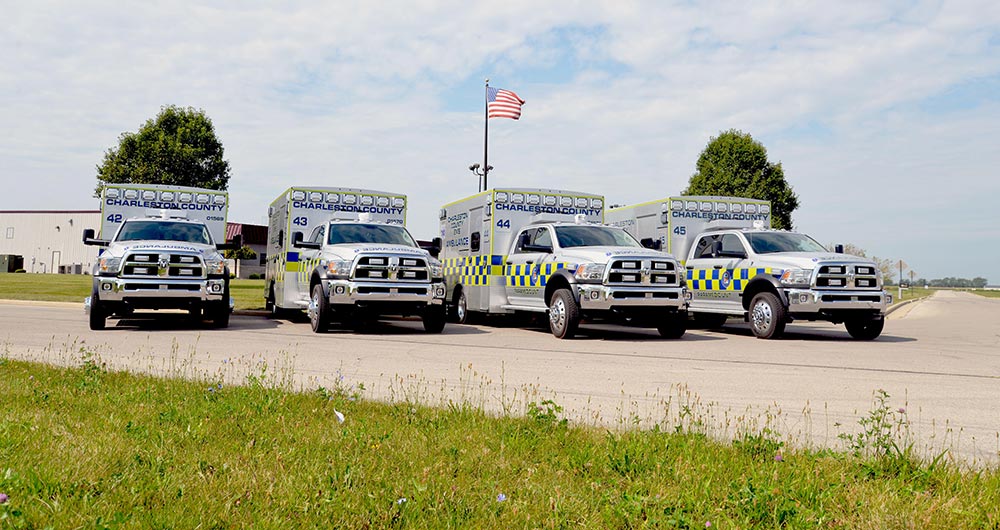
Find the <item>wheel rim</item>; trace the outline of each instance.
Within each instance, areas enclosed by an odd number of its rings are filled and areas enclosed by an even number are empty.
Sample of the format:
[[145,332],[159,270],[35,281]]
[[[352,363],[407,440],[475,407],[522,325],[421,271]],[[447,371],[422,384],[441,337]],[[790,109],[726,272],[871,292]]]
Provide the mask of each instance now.
[[752,314],[752,317],[754,328],[760,331],[764,331],[770,328],[773,316],[771,306],[765,302],[762,301],[755,304]]
[[549,310],[550,320],[553,330],[560,331],[564,328],[566,320],[566,306],[562,298],[558,298],[553,301],[552,305]]
[[319,303],[319,294],[315,291],[312,296],[308,307],[308,311],[309,317],[311,322],[314,327],[318,324],[319,317],[318,313]]
[[456,309],[456,315],[459,321],[463,323],[466,319],[467,311],[467,301],[463,292],[459,298],[458,303]]

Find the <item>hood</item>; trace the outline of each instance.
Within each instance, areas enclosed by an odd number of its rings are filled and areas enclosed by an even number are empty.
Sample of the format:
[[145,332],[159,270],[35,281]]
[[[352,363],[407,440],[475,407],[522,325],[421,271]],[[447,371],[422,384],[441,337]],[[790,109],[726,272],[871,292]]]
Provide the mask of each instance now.
[[357,244],[348,244],[328,245],[323,247],[323,254],[341,260],[353,260],[355,256],[366,254],[390,254],[428,258],[430,257],[427,251],[419,248],[403,245],[382,244],[368,243],[359,243]]
[[792,252],[782,252],[757,255],[754,262],[764,262],[773,267],[790,268],[813,269],[825,263],[834,263],[863,264],[875,266],[874,262],[869,259],[848,254],[826,253]]
[[191,243],[175,241],[166,241],[155,240],[151,241],[136,241],[112,242],[102,254],[117,257],[122,257],[128,253],[139,252],[161,253],[184,252],[206,255],[206,256],[219,253],[214,245]]
[[607,246],[591,246],[589,247],[574,247],[559,250],[559,260],[564,261],[587,263],[605,263],[613,257],[624,257],[640,259],[674,260],[672,255],[665,253],[643,248]]

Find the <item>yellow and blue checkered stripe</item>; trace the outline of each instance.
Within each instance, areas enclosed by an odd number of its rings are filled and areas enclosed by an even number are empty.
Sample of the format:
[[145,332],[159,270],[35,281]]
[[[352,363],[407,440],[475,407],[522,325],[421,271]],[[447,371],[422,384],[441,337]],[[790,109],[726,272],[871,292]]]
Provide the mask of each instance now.
[[570,264],[561,262],[551,262],[542,264],[528,264],[506,265],[504,272],[508,286],[521,287],[545,287],[547,279],[559,269],[568,268]]
[[277,258],[278,262],[275,266],[277,281],[285,281],[286,273],[290,273],[296,276],[296,281],[303,281],[321,261],[318,257],[309,259],[301,259],[299,252],[285,252]]
[[761,274],[766,274],[779,278],[783,270],[768,268],[752,268],[718,269],[693,269],[687,270],[687,285],[689,290],[727,291],[743,291],[749,281]]
[[471,256],[448,258],[443,261],[445,279],[451,285],[459,284],[469,286],[481,286],[490,285],[492,276],[499,276],[503,275],[505,256],[499,255],[480,255],[478,256]]

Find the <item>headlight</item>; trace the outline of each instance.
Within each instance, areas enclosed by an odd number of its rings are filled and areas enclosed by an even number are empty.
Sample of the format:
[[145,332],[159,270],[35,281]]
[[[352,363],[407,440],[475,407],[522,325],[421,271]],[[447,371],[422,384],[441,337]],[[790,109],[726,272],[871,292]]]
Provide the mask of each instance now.
[[348,260],[332,260],[327,262],[326,268],[328,276],[337,279],[345,279],[349,277],[351,271],[352,261]]
[[443,278],[443,264],[438,260],[434,258],[429,258],[428,265],[430,272],[431,278]]
[[787,287],[809,287],[811,284],[812,275],[813,271],[810,269],[803,269],[791,268],[784,271],[780,279],[782,284]]
[[206,272],[209,275],[224,275],[225,273],[226,263],[224,258],[220,255],[214,257],[210,257],[205,260]]
[[576,268],[575,276],[578,281],[585,283],[598,283],[602,281],[606,267],[606,264],[600,263],[587,263],[585,264],[581,264]]
[[101,257],[99,263],[99,274],[118,274],[121,262],[121,257]]

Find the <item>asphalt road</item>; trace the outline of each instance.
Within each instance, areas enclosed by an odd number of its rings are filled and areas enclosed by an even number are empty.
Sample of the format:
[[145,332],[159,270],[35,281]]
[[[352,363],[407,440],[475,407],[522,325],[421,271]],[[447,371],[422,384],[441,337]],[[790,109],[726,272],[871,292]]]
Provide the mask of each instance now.
[[109,330],[90,332],[81,305],[0,302],[0,356],[66,364],[79,363],[84,351],[95,353],[112,368],[188,377],[206,376],[237,384],[253,374],[298,388],[363,388],[362,397],[431,404],[464,401],[495,411],[523,412],[527,403],[550,399],[564,408],[562,415],[576,421],[610,427],[660,424],[664,429],[695,428],[723,438],[768,428],[795,445],[845,447],[838,434],[858,431],[858,421],[872,409],[875,391],[885,389],[892,416],[906,421],[916,448],[930,455],[948,449],[954,459],[980,465],[1000,462],[1000,300],[941,290],[933,297],[893,311],[882,336],[874,342],[853,342],[843,327],[825,323],[792,324],[781,341],[756,340],[744,324],[733,324],[720,331],[691,330],[680,340],[662,340],[655,331],[609,326],[585,326],[583,337],[569,341],[557,341],[544,328],[520,329],[507,319],[474,326],[449,325],[441,335],[426,335],[418,321],[384,321],[364,335],[337,328],[323,336],[311,333],[308,323],[235,315],[228,330],[192,329],[179,314],[152,321],[109,321]]

